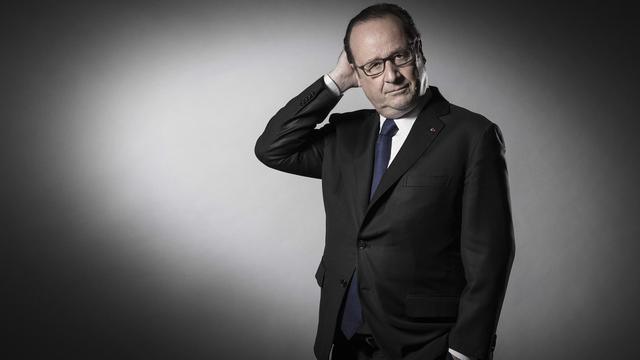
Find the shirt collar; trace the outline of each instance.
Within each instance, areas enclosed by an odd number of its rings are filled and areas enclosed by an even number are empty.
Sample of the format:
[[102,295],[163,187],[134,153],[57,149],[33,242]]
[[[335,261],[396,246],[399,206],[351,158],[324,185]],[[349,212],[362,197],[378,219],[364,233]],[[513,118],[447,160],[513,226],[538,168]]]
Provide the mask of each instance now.
[[[406,114],[401,117],[393,119],[395,123],[398,128],[398,132],[408,132],[417,118],[419,114],[424,107],[427,99],[423,95],[419,100],[416,106],[410,111]],[[384,122],[387,118],[379,114],[379,132]]]

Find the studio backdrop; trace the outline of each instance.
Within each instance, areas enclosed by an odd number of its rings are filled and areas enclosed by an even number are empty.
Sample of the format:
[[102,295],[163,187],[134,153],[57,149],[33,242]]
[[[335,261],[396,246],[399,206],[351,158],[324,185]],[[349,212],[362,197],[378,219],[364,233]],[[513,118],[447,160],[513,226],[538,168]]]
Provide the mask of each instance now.
[[[362,1],[156,1],[9,1],[2,5],[1,109],[2,293],[3,359],[312,359],[320,291],[313,277],[324,246],[324,216],[320,181],[276,172],[262,165],[253,154],[254,143],[271,116],[292,97],[334,67],[348,20],[368,4]],[[638,15],[622,2],[488,2],[402,1],[421,31],[430,81],[453,103],[484,115],[501,127],[505,140],[517,250],[498,330],[495,359],[607,359],[636,357],[635,335],[639,332],[637,257],[640,252],[638,144]],[[347,111],[371,107],[360,90],[349,90],[334,111]]]

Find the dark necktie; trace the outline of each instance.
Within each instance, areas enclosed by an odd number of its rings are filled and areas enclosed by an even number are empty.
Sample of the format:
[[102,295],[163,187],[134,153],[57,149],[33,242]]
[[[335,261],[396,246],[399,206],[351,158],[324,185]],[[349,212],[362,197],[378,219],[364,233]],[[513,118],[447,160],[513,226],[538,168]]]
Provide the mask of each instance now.
[[[375,151],[374,170],[371,184],[370,199],[372,198],[375,191],[381,180],[383,175],[387,168],[389,163],[391,150],[392,138],[396,133],[398,129],[393,119],[386,119],[379,134],[376,144]],[[353,275],[351,283],[348,291],[344,309],[341,330],[348,339],[352,337],[363,323],[362,307],[359,298],[358,291],[357,268]]]

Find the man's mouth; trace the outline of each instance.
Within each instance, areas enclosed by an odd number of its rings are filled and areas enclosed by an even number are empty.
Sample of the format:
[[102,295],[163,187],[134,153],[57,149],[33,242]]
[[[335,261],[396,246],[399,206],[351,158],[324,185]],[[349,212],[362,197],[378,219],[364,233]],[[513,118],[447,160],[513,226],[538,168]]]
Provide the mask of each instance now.
[[408,88],[409,84],[408,84],[394,90],[386,91],[385,94],[391,94],[391,95],[399,93],[403,91]]

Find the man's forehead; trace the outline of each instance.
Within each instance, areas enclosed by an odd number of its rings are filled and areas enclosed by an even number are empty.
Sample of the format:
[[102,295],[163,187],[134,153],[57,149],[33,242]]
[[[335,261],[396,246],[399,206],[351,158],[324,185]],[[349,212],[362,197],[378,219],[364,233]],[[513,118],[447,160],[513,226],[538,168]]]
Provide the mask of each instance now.
[[358,58],[359,62],[367,62],[379,58],[388,56],[394,52],[406,48],[407,44],[407,39],[401,21],[392,15],[381,18],[371,19],[355,25],[352,31],[350,39],[350,45],[354,58]]

